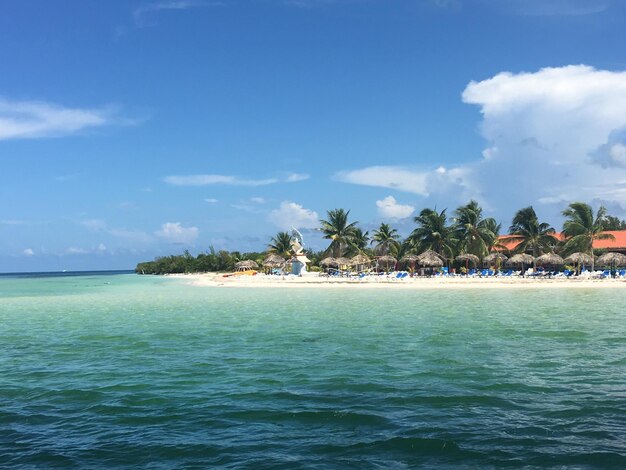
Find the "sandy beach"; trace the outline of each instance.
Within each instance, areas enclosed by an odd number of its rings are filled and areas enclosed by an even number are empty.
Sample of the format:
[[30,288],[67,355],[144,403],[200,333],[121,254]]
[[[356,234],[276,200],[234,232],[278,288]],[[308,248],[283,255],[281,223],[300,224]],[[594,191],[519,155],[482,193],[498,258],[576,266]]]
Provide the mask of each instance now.
[[406,289],[486,289],[509,288],[538,288],[542,289],[569,288],[583,289],[616,288],[626,287],[626,279],[582,279],[554,278],[550,279],[540,278],[503,277],[480,278],[472,277],[419,277],[400,279],[389,278],[382,276],[369,276],[362,279],[348,278],[332,278],[320,276],[316,273],[310,273],[301,277],[295,276],[282,276],[259,274],[252,276],[229,276],[225,277],[223,273],[204,273],[202,274],[179,274],[166,276],[171,278],[187,280],[189,285],[201,287],[266,288],[327,288]]

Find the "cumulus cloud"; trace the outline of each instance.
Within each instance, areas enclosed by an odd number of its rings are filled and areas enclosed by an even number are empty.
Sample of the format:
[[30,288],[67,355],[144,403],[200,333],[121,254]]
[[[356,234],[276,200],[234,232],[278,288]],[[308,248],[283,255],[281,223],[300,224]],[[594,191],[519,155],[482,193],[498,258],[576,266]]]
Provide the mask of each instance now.
[[206,198],[205,197],[204,202],[211,204],[214,204],[218,202],[218,199],[212,198]]
[[34,250],[30,248],[27,248],[22,251],[23,255],[28,256],[34,256],[35,254]]
[[77,255],[88,254],[88,251],[82,248],[78,247],[70,247],[66,249],[65,253],[71,255]]
[[384,218],[395,219],[402,219],[410,217],[415,210],[415,206],[398,204],[396,200],[393,196],[388,196],[375,202],[378,209],[378,213]]
[[37,101],[11,101],[0,97],[0,140],[67,136],[89,128],[99,127],[115,123],[116,120],[112,109],[108,108],[102,109],[89,109],[71,108],[49,103]]
[[316,212],[305,208],[301,205],[294,202],[287,201],[283,201],[277,209],[272,210],[269,214],[269,220],[278,227],[283,230],[287,230],[292,227],[299,228],[316,228],[319,224],[319,217]]
[[521,73],[504,72],[482,81],[469,83],[463,92],[462,99],[466,103],[478,106],[482,114],[481,133],[487,142],[485,150],[475,160],[453,167],[425,171],[406,168],[378,166],[344,172],[338,175],[339,180],[350,183],[389,188],[421,195],[427,203],[445,207],[476,198],[491,212],[501,217],[511,217],[515,210],[530,204],[539,203],[549,206],[546,210],[547,217],[557,221],[564,204],[576,200],[590,201],[598,199],[611,203],[616,207],[626,207],[626,133],[626,73],[598,70],[582,64]]
[[108,249],[107,248],[103,243],[101,243],[96,247],[96,251],[99,252],[104,252]]
[[183,227],[180,222],[167,222],[162,225],[160,229],[155,232],[156,236],[174,244],[189,244],[196,240],[199,234],[199,229],[196,227]]

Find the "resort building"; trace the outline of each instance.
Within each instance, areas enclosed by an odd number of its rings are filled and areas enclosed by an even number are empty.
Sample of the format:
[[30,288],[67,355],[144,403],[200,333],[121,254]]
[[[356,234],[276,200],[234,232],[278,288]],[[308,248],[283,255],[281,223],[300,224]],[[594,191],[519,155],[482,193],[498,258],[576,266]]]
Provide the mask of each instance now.
[[[620,230],[618,231],[605,231],[604,233],[613,235],[614,239],[593,240],[593,249],[598,249],[626,254],[626,230]],[[497,251],[513,251],[520,242],[515,240],[515,236],[509,235],[499,237],[504,248]],[[565,237],[561,232],[557,232],[555,235],[559,241],[564,241]],[[507,239],[509,241],[503,241]]]

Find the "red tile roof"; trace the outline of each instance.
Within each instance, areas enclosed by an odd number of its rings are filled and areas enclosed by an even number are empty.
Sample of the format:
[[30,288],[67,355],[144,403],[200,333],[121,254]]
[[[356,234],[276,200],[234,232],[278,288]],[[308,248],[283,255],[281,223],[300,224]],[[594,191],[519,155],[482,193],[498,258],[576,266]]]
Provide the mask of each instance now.
[[[594,240],[593,247],[596,249],[619,250],[626,250],[626,230],[621,230],[619,231],[607,231],[603,233],[614,235],[614,240],[609,239],[605,240]],[[504,251],[512,251],[519,243],[519,241],[513,240],[506,242],[502,241],[506,238],[515,236],[509,235],[499,236],[502,246],[506,246]],[[557,232],[555,235],[558,240],[562,242],[565,238],[561,232]]]

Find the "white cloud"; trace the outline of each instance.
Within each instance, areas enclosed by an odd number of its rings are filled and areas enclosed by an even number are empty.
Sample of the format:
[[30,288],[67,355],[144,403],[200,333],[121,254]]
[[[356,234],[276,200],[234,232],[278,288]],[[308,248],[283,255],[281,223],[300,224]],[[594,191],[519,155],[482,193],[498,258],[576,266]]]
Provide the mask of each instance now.
[[212,198],[206,198],[205,197],[204,202],[211,204],[214,204],[218,202],[218,199]]
[[515,210],[536,201],[545,204],[553,204],[552,214],[557,215],[565,202],[573,199],[590,201],[599,196],[623,205],[626,201],[622,185],[626,178],[626,170],[621,167],[621,148],[623,131],[626,127],[626,73],[597,70],[589,66],[579,65],[556,68],[546,68],[533,73],[501,73],[489,79],[468,84],[462,95],[464,102],[479,105],[483,116],[482,133],[490,145],[485,159],[466,166],[477,186],[483,188],[486,198],[502,211],[511,214]]
[[65,253],[71,255],[79,255],[86,254],[89,252],[88,251],[82,248],[78,247],[70,247],[66,249]]
[[250,202],[257,204],[263,204],[266,202],[264,198],[260,197],[252,197],[251,199],[250,197]]
[[115,123],[112,109],[89,109],[69,108],[50,103],[35,101],[10,101],[0,97],[0,140],[51,137],[70,135],[89,128],[99,127]]
[[101,252],[105,252],[107,249],[107,247],[102,243],[101,243],[97,246],[96,251]]
[[34,256],[35,254],[34,250],[30,248],[27,248],[22,251],[23,255],[28,256]]
[[283,230],[287,230],[292,227],[299,228],[317,228],[319,225],[319,217],[316,212],[305,208],[297,203],[288,201],[282,201],[278,209],[272,210],[269,214],[269,220],[278,227]]
[[420,195],[425,197],[433,193],[438,193],[449,190],[463,196],[476,197],[467,185],[469,173],[465,167],[447,168],[441,166],[433,170],[421,171],[403,167],[389,166],[374,166],[355,170],[341,172],[334,176],[341,182],[370,186],[388,188]]
[[5,225],[15,226],[18,225],[23,225],[27,222],[20,220],[2,220],[1,222],[0,220],[0,224]]
[[407,218],[411,216],[415,210],[415,206],[398,204],[396,200],[393,196],[388,196],[380,200],[376,200],[376,206],[378,207],[378,211],[381,216],[385,218],[396,219],[402,219]]
[[89,230],[95,232],[102,231],[106,230],[107,227],[106,222],[100,219],[87,219],[89,220],[84,220],[80,222],[82,226],[83,226]]
[[242,186],[260,186],[272,184],[279,182],[276,178],[260,179],[243,179],[235,176],[211,174],[198,174],[194,175],[178,175],[168,176],[164,178],[164,181],[169,184],[179,186],[201,186],[219,184]]
[[114,237],[124,239],[134,243],[143,244],[149,243],[153,241],[152,237],[143,231],[139,230],[132,230],[120,228],[107,229],[107,233]]
[[182,11],[198,7],[217,6],[222,5],[222,3],[217,1],[185,0],[165,0],[146,4],[138,7],[133,11],[133,15],[136,26],[140,27],[155,26],[156,22],[147,20],[147,16],[160,12],[171,11]]
[[290,183],[304,181],[309,179],[310,175],[306,174],[294,173],[290,173],[284,181]]
[[402,167],[376,166],[340,173],[337,179],[350,183],[389,188],[421,195],[425,204],[451,207],[475,197],[490,212],[502,218],[511,216],[519,208],[536,203],[543,204],[549,221],[561,220],[560,213],[566,203],[576,200],[591,201],[599,199],[616,207],[626,207],[626,73],[597,70],[589,66],[577,65],[515,74],[504,72],[480,82],[470,82],[462,94],[463,101],[480,107],[483,118],[480,129],[487,142],[485,150],[472,161],[453,167],[425,171]]
[[180,244],[189,244],[196,240],[199,235],[199,229],[196,227],[183,227],[180,222],[167,222],[162,225],[160,230],[155,231],[155,235],[171,243]]

